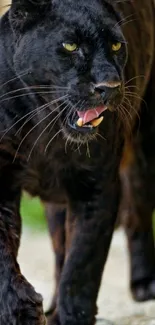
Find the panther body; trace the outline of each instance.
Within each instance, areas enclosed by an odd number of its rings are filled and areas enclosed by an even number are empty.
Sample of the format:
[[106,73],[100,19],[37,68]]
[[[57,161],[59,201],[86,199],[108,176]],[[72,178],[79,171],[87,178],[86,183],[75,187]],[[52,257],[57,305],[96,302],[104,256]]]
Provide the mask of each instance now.
[[95,320],[97,295],[117,216],[121,194],[123,188],[121,210],[126,222],[126,230],[130,245],[131,259],[131,286],[134,297],[139,300],[151,299],[155,297],[155,261],[151,217],[154,206],[154,195],[148,191],[154,180],[154,118],[154,44],[155,22],[153,1],[138,0],[121,2],[106,0],[79,1],[61,0],[46,1],[14,0],[11,7],[0,22],[0,130],[2,135],[0,139],[0,275],[2,282],[0,308],[2,314],[1,325],[43,325],[44,321],[41,298],[22,275],[16,260],[20,239],[20,228],[21,224],[19,212],[21,193],[24,188],[32,195],[39,196],[46,206],[49,226],[56,255],[57,279],[56,292],[48,316],[48,324],[77,325],[92,325]]

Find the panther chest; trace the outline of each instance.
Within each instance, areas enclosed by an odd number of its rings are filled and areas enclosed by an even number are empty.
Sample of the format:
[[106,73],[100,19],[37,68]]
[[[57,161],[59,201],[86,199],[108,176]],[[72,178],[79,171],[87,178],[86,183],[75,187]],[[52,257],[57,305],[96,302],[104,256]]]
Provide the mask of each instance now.
[[52,201],[56,203],[64,203],[66,200],[66,193],[65,189],[64,182],[65,169],[60,160],[61,159],[56,159],[56,157],[54,157],[49,160],[38,156],[37,159],[32,159],[29,164],[27,168],[23,186],[26,191],[31,195],[34,196],[38,196],[44,201]]
[[23,183],[23,188],[29,193],[33,196],[39,196],[43,201],[47,202],[51,202],[65,204],[68,200],[70,195],[77,198],[81,196],[81,188],[88,190],[92,185],[93,180],[92,174],[96,173],[96,166],[98,166],[97,171],[101,169],[103,157],[101,153],[98,148],[97,152],[100,152],[99,158],[96,158],[95,153],[91,158],[87,156],[85,150],[82,154],[82,148],[81,151],[81,155],[77,152],[70,150],[67,154],[64,149],[64,146],[62,150],[56,148],[48,154],[49,156],[42,155],[37,149],[29,162],[24,172]]

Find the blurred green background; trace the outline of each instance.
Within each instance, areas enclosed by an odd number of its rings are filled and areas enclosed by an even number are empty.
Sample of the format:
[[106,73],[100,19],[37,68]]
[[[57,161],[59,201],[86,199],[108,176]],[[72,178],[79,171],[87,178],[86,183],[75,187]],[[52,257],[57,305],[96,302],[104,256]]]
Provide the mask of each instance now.
[[45,215],[44,208],[39,199],[40,198],[31,198],[27,193],[23,193],[23,197],[21,203],[21,208],[20,206],[21,212],[21,214],[23,222],[23,226],[28,227],[34,230],[39,231],[44,231],[47,229],[47,225]]

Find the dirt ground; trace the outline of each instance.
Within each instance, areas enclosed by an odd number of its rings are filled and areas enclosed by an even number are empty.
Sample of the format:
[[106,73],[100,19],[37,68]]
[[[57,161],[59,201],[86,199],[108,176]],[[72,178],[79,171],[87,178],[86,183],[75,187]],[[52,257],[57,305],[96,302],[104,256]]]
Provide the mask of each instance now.
[[[155,325],[155,303],[154,301],[146,303],[136,303],[132,301],[128,287],[128,260],[126,252],[126,244],[123,232],[120,230],[115,233],[112,244],[101,287],[98,299],[99,314],[98,315],[98,325]],[[25,275],[30,282],[34,285],[35,289],[43,295],[45,309],[47,309],[51,298],[52,293],[54,290],[54,257],[51,248],[50,240],[47,234],[38,234],[29,230],[25,229],[23,233],[20,251],[19,254],[19,259],[23,274]],[[104,321],[104,319],[108,320],[110,321]]]
[[0,0],[0,15],[2,15],[5,11],[7,8],[6,6],[10,4],[11,2],[11,0]]

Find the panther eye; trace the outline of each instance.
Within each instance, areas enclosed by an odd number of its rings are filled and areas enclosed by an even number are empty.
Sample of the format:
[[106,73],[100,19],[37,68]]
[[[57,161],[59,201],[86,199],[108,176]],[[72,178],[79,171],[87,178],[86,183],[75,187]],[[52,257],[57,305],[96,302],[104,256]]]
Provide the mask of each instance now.
[[76,50],[77,50],[78,46],[76,43],[63,43],[63,46],[67,51],[72,52]]
[[115,42],[117,43],[113,43],[112,46],[112,51],[116,52],[120,50],[122,45],[120,42]]

